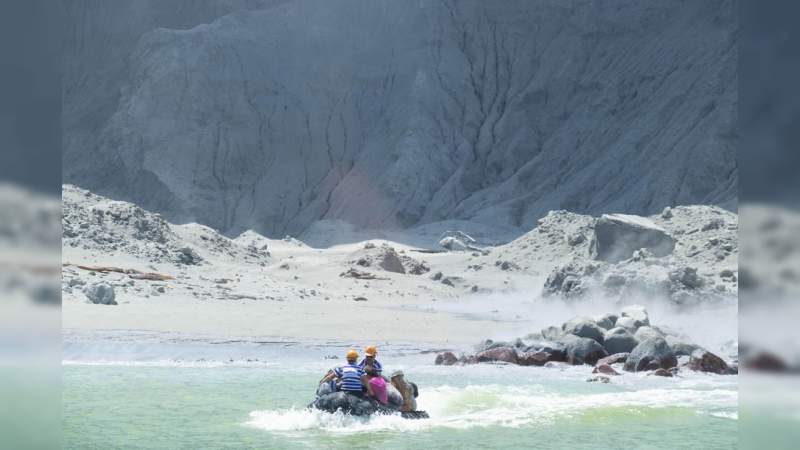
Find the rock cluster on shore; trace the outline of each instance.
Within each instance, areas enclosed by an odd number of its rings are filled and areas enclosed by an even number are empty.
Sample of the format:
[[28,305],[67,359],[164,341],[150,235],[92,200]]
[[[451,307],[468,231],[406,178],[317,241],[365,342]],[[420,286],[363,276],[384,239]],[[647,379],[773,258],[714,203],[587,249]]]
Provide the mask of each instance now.
[[643,306],[634,305],[623,308],[619,314],[607,313],[594,318],[576,317],[566,322],[559,328],[552,326],[510,342],[495,342],[489,339],[481,343],[474,354],[457,356],[450,351],[437,354],[434,364],[441,365],[492,363],[504,363],[525,366],[543,366],[550,363],[585,364],[594,366],[593,372],[605,376],[614,376],[624,372],[650,372],[655,375],[672,377],[682,366],[690,370],[721,374],[734,374],[738,372],[736,361],[730,364],[720,357],[678,336],[652,325],[647,311]]

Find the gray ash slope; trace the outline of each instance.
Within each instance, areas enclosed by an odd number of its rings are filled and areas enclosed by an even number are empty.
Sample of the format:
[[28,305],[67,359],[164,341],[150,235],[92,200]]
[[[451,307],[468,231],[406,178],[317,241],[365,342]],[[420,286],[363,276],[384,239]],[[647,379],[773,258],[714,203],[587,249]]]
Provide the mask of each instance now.
[[[734,1],[641,1],[605,2],[548,0],[536,2],[352,1],[204,2],[184,21],[108,9],[103,2],[83,2],[74,12],[89,18],[77,24],[67,50],[72,65],[65,80],[64,181],[162,213],[172,222],[197,222],[232,235],[250,228],[270,236],[297,235],[319,220],[342,220],[364,228],[399,229],[451,219],[528,230],[550,210],[563,209],[594,215],[611,211],[650,215],[671,204],[712,204],[736,206],[736,10]],[[123,14],[131,17],[126,39],[115,40],[97,24],[118,21]],[[113,69],[103,62],[82,65],[92,54],[129,56]]]

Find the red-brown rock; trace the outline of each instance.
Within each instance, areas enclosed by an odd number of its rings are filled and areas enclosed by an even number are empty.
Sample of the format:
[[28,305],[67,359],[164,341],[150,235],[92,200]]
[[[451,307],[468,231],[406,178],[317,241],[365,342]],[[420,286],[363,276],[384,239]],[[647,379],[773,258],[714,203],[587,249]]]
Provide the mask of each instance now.
[[721,374],[730,374],[730,369],[726,362],[716,355],[710,352],[703,350],[696,350],[692,355],[687,365],[690,369],[698,371]]
[[441,365],[450,366],[456,364],[458,361],[458,357],[452,352],[447,351],[437,355],[435,361],[435,365]]
[[522,353],[517,356],[517,363],[522,366],[542,366],[551,360],[551,354],[541,351],[534,352],[528,352]]
[[629,355],[628,351],[623,353],[618,353],[602,358],[597,362],[597,366],[604,365],[610,365],[618,363],[624,363],[627,359]]
[[478,362],[504,362],[513,364],[517,364],[518,360],[516,350],[510,347],[497,347],[477,353],[475,356]]
[[618,375],[620,374],[609,365],[607,364],[599,364],[594,368],[592,373],[599,373],[607,375]]

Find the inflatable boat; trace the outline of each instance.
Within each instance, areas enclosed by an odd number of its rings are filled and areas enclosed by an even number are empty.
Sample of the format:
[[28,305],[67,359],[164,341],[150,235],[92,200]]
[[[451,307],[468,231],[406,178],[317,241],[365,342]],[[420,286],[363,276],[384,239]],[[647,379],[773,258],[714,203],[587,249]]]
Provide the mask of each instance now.
[[332,413],[339,411],[356,416],[369,416],[375,414],[400,414],[402,418],[413,419],[429,418],[427,413],[423,411],[417,411],[399,412],[403,402],[401,394],[391,385],[387,385],[388,403],[384,405],[364,393],[350,393],[336,390],[335,383],[329,382],[319,386],[316,399],[308,407]]

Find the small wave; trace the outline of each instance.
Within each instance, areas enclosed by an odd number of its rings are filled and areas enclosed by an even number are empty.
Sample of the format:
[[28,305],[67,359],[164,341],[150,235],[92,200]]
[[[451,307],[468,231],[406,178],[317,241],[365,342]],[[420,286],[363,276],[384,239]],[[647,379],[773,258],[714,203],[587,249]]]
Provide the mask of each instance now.
[[589,412],[612,411],[616,414],[629,410],[631,414],[641,416],[641,410],[651,410],[685,408],[688,415],[697,410],[722,409],[717,414],[724,414],[726,418],[732,418],[736,413],[723,410],[737,408],[738,394],[735,390],[712,390],[648,389],[632,391],[593,393],[575,393],[569,394],[549,392],[540,386],[514,387],[498,385],[482,385],[461,387],[444,386],[429,388],[419,399],[419,409],[428,411],[432,418],[424,420],[407,420],[396,415],[364,417],[355,417],[343,414],[330,414],[321,411],[302,409],[253,411],[246,425],[271,432],[286,433],[308,430],[317,430],[336,433],[354,433],[384,431],[412,431],[440,427],[460,429],[495,426],[515,428],[539,424],[546,425],[563,418],[575,417]]
[[181,368],[208,368],[231,367],[268,367],[277,365],[276,363],[261,361],[254,361],[238,360],[230,361],[208,360],[185,361],[183,360],[161,360],[139,361],[115,360],[62,360],[62,366],[101,366],[124,367],[158,367]]
[[713,412],[709,414],[710,416],[720,418],[732,420],[738,420],[738,412],[732,411],[719,411],[717,412]]

